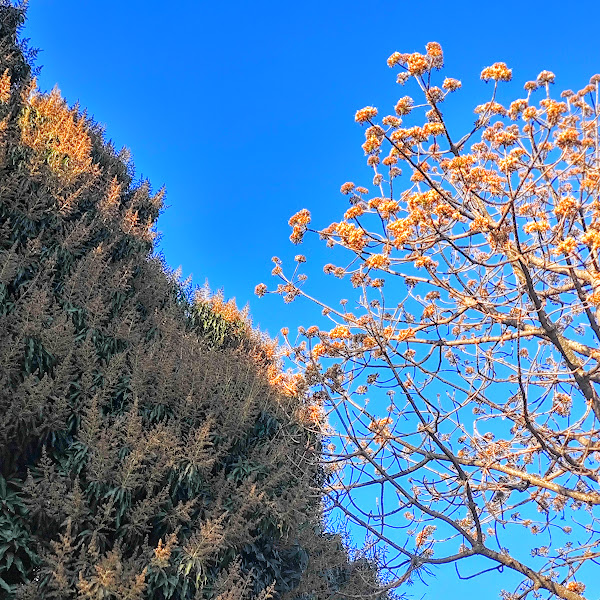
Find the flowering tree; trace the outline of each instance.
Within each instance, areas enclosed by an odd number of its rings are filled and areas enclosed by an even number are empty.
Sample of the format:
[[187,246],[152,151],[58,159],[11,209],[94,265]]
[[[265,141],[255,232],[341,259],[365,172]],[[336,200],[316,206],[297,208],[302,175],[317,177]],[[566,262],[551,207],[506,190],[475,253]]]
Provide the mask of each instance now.
[[[377,108],[367,106],[356,113],[356,121],[366,127],[363,149],[374,174],[372,190],[347,182],[340,188],[350,203],[340,222],[313,230],[306,208],[290,218],[293,243],[300,243],[307,232],[316,233],[344,256],[343,266],[325,264],[324,271],[351,282],[356,300],[337,309],[310,296],[300,269],[302,255],[293,274],[287,275],[276,257],[273,274],[281,280],[277,290],[288,302],[301,295],[319,304],[332,326],[301,328],[297,342],[285,336],[290,353],[310,385],[315,422],[331,440],[326,458],[330,468],[330,503],[365,531],[393,585],[400,585],[432,566],[476,556],[485,557],[481,570],[515,571],[521,584],[501,593],[506,598],[546,595],[581,600],[600,556],[599,424],[600,340],[600,170],[598,74],[580,92],[564,91],[558,100],[550,91],[555,76],[547,70],[525,85],[525,95],[506,106],[499,102],[503,82],[511,81],[512,71],[502,62],[482,70],[481,77],[491,88],[491,100],[475,108],[476,123],[461,139],[455,138],[443,117],[442,104],[462,86],[456,78],[437,79],[444,60],[440,44],[428,43],[426,54],[392,54],[387,65],[399,69],[398,83],[417,85],[420,102],[404,95],[395,106],[395,114],[379,118]],[[267,285],[258,285],[257,295],[268,293]]]

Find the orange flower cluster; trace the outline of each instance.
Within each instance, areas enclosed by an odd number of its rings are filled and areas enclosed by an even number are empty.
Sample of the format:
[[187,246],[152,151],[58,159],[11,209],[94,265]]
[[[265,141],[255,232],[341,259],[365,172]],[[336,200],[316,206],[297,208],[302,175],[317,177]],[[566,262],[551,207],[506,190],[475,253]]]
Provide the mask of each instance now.
[[568,416],[571,412],[572,400],[571,396],[563,393],[559,393],[554,395],[552,407],[552,412],[556,413],[564,417]]
[[422,256],[417,258],[414,262],[415,267],[420,268],[422,267],[427,268],[433,268],[438,264],[430,257],[426,256]]
[[327,354],[327,347],[322,343],[317,343],[312,349],[312,353],[314,358],[318,359],[319,357],[324,356]]
[[588,295],[587,298],[588,303],[593,305],[596,306],[600,306],[600,291],[594,291],[593,293]]
[[352,335],[348,327],[343,325],[338,325],[331,330],[328,335],[332,339],[348,339],[352,337]]
[[492,66],[484,68],[481,73],[481,79],[485,81],[493,80],[496,81],[502,81],[509,82],[512,78],[512,70],[508,68],[506,64],[502,62],[496,62]]
[[334,230],[339,236],[342,243],[347,247],[358,252],[362,251],[366,243],[365,235],[363,230],[349,223],[343,221],[335,226]]
[[425,123],[423,127],[424,134],[429,136],[430,135],[435,137],[436,136],[444,134],[445,128],[442,123],[434,122],[429,123]]
[[409,329],[402,330],[397,333],[394,337],[393,339],[394,339],[399,342],[402,342],[412,337],[414,337],[416,331],[412,328],[407,328]]
[[403,96],[405,97],[400,98],[397,103],[395,107],[395,111],[398,116],[403,116],[408,115],[411,111],[414,103],[412,98],[408,96]]
[[394,52],[387,60],[387,63],[390,68],[394,66],[403,62],[403,55],[398,52]]
[[391,435],[389,425],[393,422],[391,417],[386,417],[381,419],[373,419],[368,426],[369,431],[371,431],[374,435],[373,439],[375,443],[379,445],[383,445],[388,442]]
[[79,116],[76,109],[69,109],[66,103],[61,97],[58,89],[54,89],[49,95],[38,94],[34,90],[21,118],[21,136],[24,144],[34,149],[40,155],[47,155],[46,161],[51,170],[58,175],[64,183],[69,184],[84,173],[95,173],[96,169],[92,166],[91,151],[91,140],[88,133],[88,127],[84,118]]
[[538,76],[536,80],[537,84],[543,85],[547,83],[554,83],[555,77],[554,73],[550,71],[544,70]]
[[310,222],[311,218],[310,213],[307,209],[303,209],[294,215],[289,219],[289,226],[307,226]]
[[350,182],[346,182],[341,186],[340,191],[342,194],[347,195],[351,193],[354,189],[355,187],[354,183]]
[[402,120],[397,117],[390,115],[388,115],[382,119],[382,124],[386,126],[388,126],[396,128],[400,126],[402,124]]
[[530,222],[524,225],[523,230],[525,233],[544,232],[550,230],[550,224],[547,219],[543,218],[541,220],[535,221]]
[[262,297],[263,296],[267,293],[268,289],[265,283],[259,283],[255,288],[254,292],[258,297]]
[[392,215],[398,212],[400,208],[398,202],[390,199],[382,199],[382,201],[377,207],[377,209],[382,218],[387,219]]
[[367,350],[371,349],[377,346],[377,342],[376,341],[373,337],[369,336],[368,336],[363,339],[362,344],[364,349]]
[[355,117],[355,121],[362,124],[369,121],[375,117],[379,113],[375,107],[367,106],[357,111]]
[[410,218],[405,218],[403,219],[398,219],[392,222],[388,223],[387,228],[388,233],[392,238],[396,247],[398,248],[407,242],[413,232],[413,220]]
[[299,385],[302,379],[301,374],[294,374],[284,373],[274,368],[270,373],[269,381],[270,385],[277,388],[285,395],[290,397],[297,396],[299,391]]
[[554,100],[550,99],[542,99],[539,104],[546,109],[546,119],[550,125],[556,125],[560,120],[563,114],[568,111],[566,103],[562,102],[558,102]]
[[516,120],[521,113],[528,107],[528,101],[525,99],[517,99],[510,104],[508,114],[511,119]]
[[586,176],[581,183],[581,188],[585,190],[592,190],[600,188],[600,173],[596,172],[588,172]]
[[364,263],[366,267],[376,269],[384,269],[388,267],[390,263],[390,261],[388,257],[384,255],[380,254],[375,254],[370,256],[366,259]]
[[554,211],[557,217],[563,217],[561,216],[569,217],[573,216],[577,212],[578,204],[575,198],[571,196],[563,197],[555,204]]
[[415,545],[418,547],[422,546],[431,536],[436,530],[436,526],[431,525],[427,525],[419,532],[415,538]]
[[366,140],[362,146],[363,150],[364,150],[365,154],[370,154],[378,150],[381,146],[382,142],[381,138],[375,135],[369,135]]
[[555,250],[555,254],[561,254],[568,255],[572,254],[575,249],[577,248],[578,244],[576,240],[570,236],[558,244]]
[[440,70],[443,66],[443,53],[442,48],[440,44],[436,42],[430,42],[426,44],[426,51],[432,67]]
[[356,218],[364,214],[365,210],[364,204],[357,204],[352,206],[346,211],[343,218],[347,220],[351,219]]
[[445,78],[445,79],[442,85],[443,89],[444,89],[450,92],[454,92],[462,87],[462,83],[458,80],[453,78]]
[[11,80],[10,75],[8,69],[6,69],[3,74],[0,78],[0,102],[7,103],[10,99],[11,84]]
[[576,593],[581,594],[585,591],[586,587],[586,585],[582,582],[570,581],[566,586],[568,590]]
[[497,114],[503,116],[508,115],[507,111],[504,106],[499,103],[494,101],[490,101],[476,107],[474,112],[478,114]]
[[579,132],[574,128],[566,128],[565,130],[561,131],[556,134],[556,144],[559,148],[563,149],[572,146],[581,144],[581,141],[579,139]]
[[289,225],[293,227],[293,230],[290,239],[293,243],[297,244],[301,242],[311,219],[310,212],[306,209],[302,209],[289,219]]
[[423,74],[430,69],[430,62],[426,56],[416,52],[409,55],[406,61],[407,69],[410,75],[414,76],[418,76]]

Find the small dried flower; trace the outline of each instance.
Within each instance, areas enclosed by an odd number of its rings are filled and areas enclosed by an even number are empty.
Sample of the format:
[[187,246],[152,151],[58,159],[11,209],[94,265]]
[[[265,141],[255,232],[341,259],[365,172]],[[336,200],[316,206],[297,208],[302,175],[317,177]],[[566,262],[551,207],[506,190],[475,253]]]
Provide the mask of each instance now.
[[461,88],[462,84],[459,80],[452,78],[445,78],[442,87],[446,90],[450,92],[453,92]]
[[350,182],[346,182],[341,186],[340,191],[342,194],[347,195],[351,193],[354,189],[354,183]]
[[264,296],[267,292],[268,288],[267,287],[264,283],[259,283],[255,288],[254,293],[259,297],[260,297]]

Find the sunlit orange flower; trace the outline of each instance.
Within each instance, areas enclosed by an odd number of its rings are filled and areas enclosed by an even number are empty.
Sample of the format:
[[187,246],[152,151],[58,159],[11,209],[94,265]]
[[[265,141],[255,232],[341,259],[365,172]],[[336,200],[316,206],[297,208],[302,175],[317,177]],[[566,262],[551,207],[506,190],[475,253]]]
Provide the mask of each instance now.
[[357,111],[355,117],[355,121],[359,123],[364,123],[372,119],[377,116],[378,112],[376,108],[371,106],[367,106]]
[[344,219],[348,220],[359,217],[364,213],[365,209],[363,204],[357,204],[352,206],[346,211],[344,215]]
[[402,62],[402,55],[398,52],[394,52],[387,60],[387,65],[391,68],[398,64]]
[[352,192],[354,188],[354,183],[350,182],[346,182],[341,186],[340,191],[341,193],[346,195]]
[[352,224],[343,221],[337,225],[335,229],[343,244],[349,248],[357,251],[361,251],[366,243],[363,230],[358,228]]
[[422,546],[435,531],[437,526],[427,525],[418,533],[415,539],[415,545],[418,547]]
[[365,349],[369,349],[373,348],[377,346],[377,342],[376,341],[373,337],[368,336],[363,339],[362,344]]
[[431,62],[431,66],[437,69],[443,68],[443,53],[442,48],[440,44],[436,42],[429,42],[426,46],[427,55]]
[[381,202],[377,208],[381,216],[386,219],[397,212],[400,208],[397,202],[389,199],[385,199],[385,200]]
[[554,73],[553,72],[544,70],[538,75],[537,79],[537,83],[541,85],[543,85],[547,83],[554,83],[555,77]]
[[394,127],[398,127],[402,124],[402,120],[399,118],[394,116],[388,115],[382,119],[382,124],[386,126]]
[[338,325],[332,329],[328,334],[331,339],[348,339],[352,337],[352,335],[348,327],[344,325]]
[[396,114],[400,116],[407,115],[411,112],[413,104],[413,100],[410,96],[406,96],[399,99],[395,107]]
[[556,144],[559,148],[563,148],[575,145],[579,145],[581,143],[579,139],[579,132],[574,128],[568,128],[564,130],[557,133],[556,138]]
[[362,146],[363,150],[364,150],[365,154],[369,154],[379,149],[383,141],[377,136],[371,134],[366,140]]
[[540,219],[540,220],[527,223],[523,228],[525,233],[542,232],[550,230],[550,224],[547,219]]
[[572,253],[576,249],[578,245],[577,241],[572,237],[568,237],[559,243],[556,248],[554,252],[556,254],[561,254],[568,255]]
[[407,328],[409,329],[401,330],[395,335],[394,339],[397,341],[402,342],[409,338],[414,337],[415,331],[411,328]]
[[303,209],[294,215],[289,219],[289,225],[292,226],[298,225],[305,226],[309,224],[311,219],[310,213],[307,209]]
[[587,296],[587,301],[591,304],[596,306],[600,306],[600,291],[596,291],[591,294]]
[[306,230],[305,228],[298,226],[294,226],[292,233],[290,236],[290,241],[295,244],[298,244],[302,242],[304,234],[305,234]]
[[546,116],[547,120],[550,125],[554,125],[558,123],[562,115],[567,111],[567,107],[566,103],[562,102],[558,102],[554,100],[550,99],[544,99],[540,101],[540,105],[546,109]]
[[410,75],[417,76],[421,75],[429,70],[430,65],[427,57],[417,52],[416,52],[409,55],[406,60],[407,66],[408,71]]
[[554,211],[557,217],[565,216],[569,217],[575,214],[577,210],[578,206],[578,202],[575,198],[571,196],[567,196],[559,199],[555,206]]
[[494,101],[491,101],[481,105],[479,105],[476,107],[474,112],[478,114],[486,114],[484,113],[498,114],[503,116],[507,115],[507,111],[504,106],[499,103]]
[[414,262],[415,267],[419,268],[421,267],[432,268],[438,265],[437,264],[432,258],[431,258],[427,256],[424,256],[417,258]]
[[312,349],[312,353],[315,358],[318,358],[327,354],[327,347],[322,343],[317,343]]
[[525,99],[517,99],[510,104],[508,113],[511,119],[516,120],[521,113],[528,107],[528,101]]
[[388,267],[390,262],[388,257],[384,255],[380,254],[376,254],[368,257],[365,261],[365,266],[369,268],[379,269]]
[[600,249],[600,233],[596,228],[591,228],[580,238],[583,242],[594,250]]
[[462,84],[459,80],[452,78],[445,78],[443,83],[442,85],[443,89],[447,90],[451,92],[455,91],[461,88]]
[[442,123],[433,122],[431,123],[427,123],[423,126],[424,134],[429,135],[436,136],[444,134],[445,128]]
[[569,591],[575,592],[579,594],[581,594],[585,591],[586,585],[582,582],[570,581],[566,586]]
[[504,81],[509,82],[512,78],[512,70],[508,68],[506,64],[502,62],[497,62],[491,66],[483,69],[481,73],[481,79],[485,81],[493,80],[498,81]]

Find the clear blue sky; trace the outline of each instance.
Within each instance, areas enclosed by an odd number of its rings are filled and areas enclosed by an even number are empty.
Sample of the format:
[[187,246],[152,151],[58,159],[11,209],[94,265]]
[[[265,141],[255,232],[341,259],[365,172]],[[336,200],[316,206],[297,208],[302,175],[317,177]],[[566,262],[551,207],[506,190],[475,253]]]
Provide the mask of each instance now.
[[[547,68],[557,75],[557,87],[580,89],[600,67],[597,32],[600,21],[600,4],[593,1],[535,1],[476,2],[364,0],[305,0],[301,2],[250,1],[211,2],[183,0],[171,3],[133,0],[32,0],[24,34],[39,49],[40,88],[49,90],[57,83],[68,102],[78,102],[106,128],[108,138],[132,151],[137,175],[149,178],[155,188],[166,185],[168,209],[158,223],[163,236],[160,247],[171,267],[182,266],[184,277],[193,272],[195,284],[208,279],[212,289],[224,288],[227,297],[235,296],[240,306],[249,302],[254,321],[274,336],[283,325],[311,324],[309,309],[298,304],[287,306],[276,296],[257,300],[252,291],[261,280],[270,285],[271,255],[290,259],[299,250],[288,242],[288,217],[302,207],[310,208],[315,223],[324,226],[340,218],[347,205],[338,188],[345,180],[368,183],[370,178],[360,147],[364,134],[354,122],[355,110],[369,104],[389,113],[398,97],[409,93],[398,87],[385,59],[394,51],[423,51],[427,41],[439,41],[445,52],[446,74],[463,80],[463,88],[448,116],[455,119],[457,130],[474,122],[472,108],[490,92],[478,78],[482,68],[500,60],[513,68],[516,98],[523,83]],[[454,570],[441,571],[429,588],[414,586],[414,596],[456,598],[469,592],[485,599],[498,597],[489,575],[455,586]],[[316,242],[301,251],[317,253],[315,265],[329,260]]]

